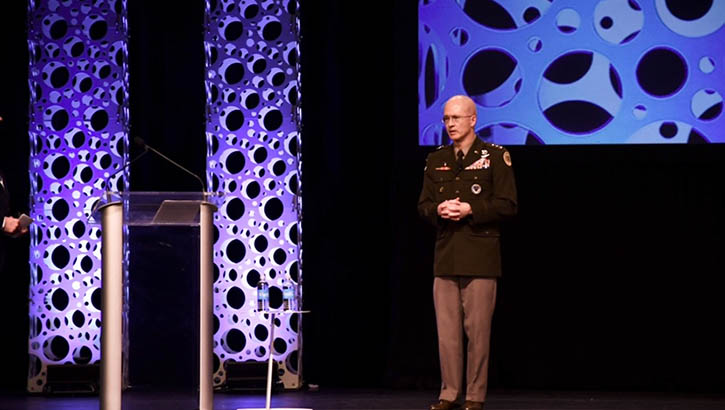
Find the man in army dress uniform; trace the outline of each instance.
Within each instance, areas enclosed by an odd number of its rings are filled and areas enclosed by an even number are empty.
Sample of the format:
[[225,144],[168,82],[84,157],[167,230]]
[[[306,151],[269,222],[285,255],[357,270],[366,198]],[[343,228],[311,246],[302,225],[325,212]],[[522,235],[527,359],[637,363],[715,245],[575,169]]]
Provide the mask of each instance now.
[[442,385],[438,403],[431,405],[431,410],[458,409],[456,401],[463,392],[463,330],[468,338],[466,372],[465,401],[462,408],[466,410],[483,409],[487,388],[490,329],[496,294],[496,278],[501,277],[500,234],[499,222],[517,213],[517,197],[510,155],[503,147],[483,142],[476,136],[474,128],[477,118],[475,103],[469,97],[460,95],[448,100],[444,108],[443,122],[453,144],[442,147],[428,155],[423,185],[418,204],[419,214],[437,229],[434,259],[434,303],[437,323]]

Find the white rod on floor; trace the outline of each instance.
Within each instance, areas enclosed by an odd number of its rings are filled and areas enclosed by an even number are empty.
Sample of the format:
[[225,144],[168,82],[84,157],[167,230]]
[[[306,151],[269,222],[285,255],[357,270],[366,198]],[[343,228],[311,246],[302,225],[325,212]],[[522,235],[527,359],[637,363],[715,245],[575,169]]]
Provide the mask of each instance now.
[[266,398],[266,402],[265,409],[269,410],[271,405],[271,394],[272,382],[273,360],[273,354],[274,332],[274,317],[275,317],[274,313],[270,312],[270,333],[269,356],[267,378]]

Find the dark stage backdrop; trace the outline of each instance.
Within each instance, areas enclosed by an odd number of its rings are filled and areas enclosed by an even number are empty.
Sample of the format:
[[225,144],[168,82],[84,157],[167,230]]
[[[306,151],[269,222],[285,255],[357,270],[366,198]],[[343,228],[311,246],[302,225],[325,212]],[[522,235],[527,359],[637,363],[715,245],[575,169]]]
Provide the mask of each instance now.
[[[28,202],[29,189],[28,166],[30,147],[27,132],[28,104],[29,99],[27,86],[28,66],[27,36],[25,26],[25,4],[21,1],[3,3],[0,12],[0,116],[4,119],[0,124],[0,169],[4,172],[11,198],[11,210],[17,213],[29,213]],[[2,329],[0,341],[3,351],[0,355],[0,391],[8,389],[17,390],[24,389],[27,377],[28,314],[29,254],[30,240],[28,236],[13,240],[0,240],[0,252],[5,253],[5,266],[0,269],[0,315],[2,315]]]
[[[520,198],[520,216],[505,227],[504,267],[493,331],[491,386],[500,388],[605,389],[693,391],[717,391],[725,387],[725,340],[720,329],[723,315],[725,200],[720,179],[725,175],[725,145],[677,145],[673,146],[511,147]],[[435,388],[439,382],[432,293],[433,233],[415,214],[427,148],[417,147],[417,3],[412,1],[365,3],[325,0],[302,4],[302,64],[305,305],[313,311],[304,320],[304,379],[322,386],[381,386]],[[205,149],[185,142],[203,131],[203,59],[200,6],[183,13],[174,7],[175,18],[148,18],[173,3],[130,1],[131,126],[133,131],[199,173],[203,173]],[[3,313],[9,326],[2,332],[12,343],[1,373],[3,387],[21,389],[25,382],[26,338],[26,277],[3,278]],[[2,12],[3,52],[13,56],[3,60],[2,116],[24,115],[27,96],[24,79],[27,55],[21,38],[24,8]],[[10,158],[27,154],[24,128],[2,125],[2,164],[20,193],[27,192],[27,164]],[[132,171],[133,189],[195,189],[194,180],[183,182],[183,174],[158,172],[160,161]],[[141,43],[147,32],[168,33],[158,45]],[[24,255],[13,255],[21,268]],[[169,185],[167,178],[180,179]]]

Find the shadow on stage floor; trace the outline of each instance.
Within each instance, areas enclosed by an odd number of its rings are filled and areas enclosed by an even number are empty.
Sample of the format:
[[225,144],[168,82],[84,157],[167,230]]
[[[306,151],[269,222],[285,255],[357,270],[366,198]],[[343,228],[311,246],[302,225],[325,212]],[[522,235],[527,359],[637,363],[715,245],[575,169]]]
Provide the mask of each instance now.
[[[486,404],[486,410],[717,410],[725,409],[725,395],[704,395],[661,393],[573,392],[516,391],[491,391]],[[436,399],[436,392],[428,391],[366,390],[322,390],[313,392],[305,391],[275,393],[272,398],[272,408],[298,407],[318,410],[335,409],[339,410],[348,409],[364,410],[425,409]],[[77,397],[24,396],[18,393],[1,395],[0,400],[0,410],[94,410],[99,408],[98,396]],[[188,408],[188,404],[173,393],[126,392],[124,396],[124,410],[182,410]],[[264,408],[265,398],[263,394],[233,394],[217,393],[214,399],[214,410],[233,410],[241,408]]]

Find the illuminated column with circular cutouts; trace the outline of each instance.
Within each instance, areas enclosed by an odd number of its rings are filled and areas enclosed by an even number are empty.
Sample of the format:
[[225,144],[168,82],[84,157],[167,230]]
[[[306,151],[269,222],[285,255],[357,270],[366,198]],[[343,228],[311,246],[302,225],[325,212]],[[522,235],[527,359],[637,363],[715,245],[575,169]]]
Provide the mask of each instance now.
[[[262,276],[270,284],[270,308],[279,309],[282,303],[282,288],[285,283],[301,285],[300,220],[301,213],[300,184],[299,33],[297,0],[255,1],[215,1],[207,0],[205,30],[208,151],[207,174],[211,190],[223,193],[226,199],[215,217],[216,232],[214,249],[216,270],[214,308],[215,386],[225,382],[224,364],[230,361],[264,361],[268,358],[271,332],[268,316],[256,313],[256,287]],[[281,379],[287,388],[299,387],[300,380],[300,314],[285,314],[276,316],[272,354],[279,365]]]
[[48,365],[97,363],[100,358],[100,320],[101,252],[100,227],[89,223],[87,219],[96,200],[107,190],[123,190],[129,174],[120,171],[127,157],[128,111],[126,0],[84,2],[67,0],[29,0],[28,5],[28,29],[30,106],[29,137],[30,141],[31,215],[35,221],[31,229],[29,312],[30,318],[28,391],[42,391],[46,383]]

